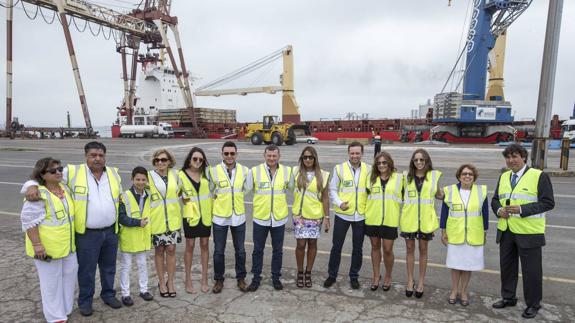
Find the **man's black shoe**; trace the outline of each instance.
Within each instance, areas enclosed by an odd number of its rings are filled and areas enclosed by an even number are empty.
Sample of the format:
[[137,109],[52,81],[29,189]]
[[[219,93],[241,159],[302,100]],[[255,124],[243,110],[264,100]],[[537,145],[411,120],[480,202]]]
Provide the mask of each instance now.
[[359,289],[360,285],[357,278],[353,278],[351,279],[350,280],[350,284],[352,289]]
[[114,297],[112,297],[112,298],[104,300],[104,303],[110,307],[114,309],[118,309],[122,307],[122,303],[119,301]]
[[328,277],[324,282],[323,286],[326,288],[328,288],[332,286],[336,281],[336,279],[332,277]]
[[79,311],[82,316],[87,317],[92,315],[93,313],[92,307],[90,305],[89,307],[81,308],[79,308]]
[[273,283],[273,288],[278,291],[283,289],[283,285],[279,279],[277,280],[273,280],[272,285]]
[[537,314],[540,307],[527,307],[522,314],[522,317],[525,318],[532,318],[536,317]]
[[257,290],[259,287],[259,283],[257,282],[252,281],[250,285],[248,286],[248,290],[249,292],[253,292],[257,291]]
[[133,305],[134,304],[133,299],[129,296],[125,296],[127,297],[121,297],[121,300],[124,305],[129,307]]
[[140,293],[139,296],[146,301],[150,301],[153,300],[153,296],[150,292],[146,292],[144,293]]
[[510,300],[506,299],[502,299],[492,304],[492,307],[497,309],[501,309],[510,306],[508,307],[515,306],[517,302],[517,300],[516,299]]

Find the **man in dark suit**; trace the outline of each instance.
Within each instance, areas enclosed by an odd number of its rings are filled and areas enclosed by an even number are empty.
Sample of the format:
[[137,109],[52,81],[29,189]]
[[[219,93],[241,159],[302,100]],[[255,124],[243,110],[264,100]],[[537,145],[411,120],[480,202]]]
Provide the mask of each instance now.
[[501,175],[493,195],[491,206],[499,220],[496,240],[500,247],[501,287],[501,293],[502,299],[493,304],[493,308],[502,308],[516,305],[516,290],[518,279],[518,267],[520,258],[522,267],[524,296],[527,307],[521,315],[525,318],[533,318],[537,315],[542,297],[542,248],[545,244],[545,213],[554,208],[554,200],[552,184],[548,175],[537,169],[531,168],[526,165],[528,153],[525,148],[517,144],[511,144],[503,152],[508,170]]

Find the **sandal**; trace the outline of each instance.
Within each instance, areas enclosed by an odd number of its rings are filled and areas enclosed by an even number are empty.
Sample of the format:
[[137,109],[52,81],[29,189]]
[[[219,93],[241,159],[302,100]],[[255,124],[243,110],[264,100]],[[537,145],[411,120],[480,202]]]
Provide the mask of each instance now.
[[464,300],[464,299],[461,298],[460,300],[460,304],[463,306],[468,306],[470,304],[469,299]]
[[298,271],[297,275],[296,286],[299,288],[303,288],[304,286],[304,275],[303,271]]
[[173,298],[175,298],[177,294],[174,290],[174,292],[169,292],[168,282],[167,284],[166,282],[166,287],[168,290],[168,297]]
[[305,274],[305,287],[310,288],[312,287],[311,272],[312,271],[306,271]]
[[449,298],[448,301],[449,304],[454,305],[457,303],[457,299],[455,298]]
[[[158,283],[158,288],[160,295],[160,296],[164,298],[169,297],[169,292],[162,292],[161,290],[160,283]],[[167,286],[166,287],[167,289]]]

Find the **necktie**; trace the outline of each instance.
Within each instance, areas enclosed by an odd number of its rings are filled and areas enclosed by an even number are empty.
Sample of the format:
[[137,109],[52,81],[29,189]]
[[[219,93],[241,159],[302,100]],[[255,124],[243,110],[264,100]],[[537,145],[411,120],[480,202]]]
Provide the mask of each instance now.
[[227,172],[230,179],[232,178],[232,169],[231,171],[228,167]]
[[513,174],[511,179],[511,183],[512,189],[514,189],[517,183],[517,178],[519,177],[515,174]]

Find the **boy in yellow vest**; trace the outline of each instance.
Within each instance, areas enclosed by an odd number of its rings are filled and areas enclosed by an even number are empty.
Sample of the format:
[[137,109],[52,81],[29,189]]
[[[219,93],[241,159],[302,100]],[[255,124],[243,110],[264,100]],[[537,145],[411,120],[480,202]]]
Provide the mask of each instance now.
[[130,276],[132,256],[135,256],[138,269],[140,291],[139,295],[146,301],[151,301],[154,297],[148,292],[147,251],[151,249],[151,235],[149,221],[150,209],[149,194],[145,188],[148,183],[147,171],[144,167],[138,166],[132,170],[132,187],[122,194],[119,209],[119,222],[121,226],[119,234],[119,242],[121,258],[120,278],[121,294],[121,301],[126,306],[132,306],[134,302],[130,295]]

